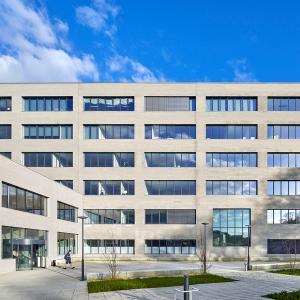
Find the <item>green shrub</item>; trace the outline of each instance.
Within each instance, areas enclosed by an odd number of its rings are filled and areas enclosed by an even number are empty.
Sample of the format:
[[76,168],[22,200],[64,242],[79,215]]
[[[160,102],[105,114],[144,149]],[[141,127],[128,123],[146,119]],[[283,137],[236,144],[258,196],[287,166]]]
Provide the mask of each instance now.
[[283,291],[279,293],[269,294],[265,296],[264,297],[277,300],[300,300],[300,290],[293,292],[291,292]]
[[[123,290],[136,289],[149,288],[162,287],[175,286],[179,286],[183,285],[183,277],[154,277],[150,278],[124,279],[108,280],[94,281],[88,282],[88,292],[93,293],[110,291]],[[190,276],[190,285],[199,284],[211,283],[226,282],[230,282],[235,280],[227,278],[221,276],[210,274],[202,275],[198,275]]]
[[276,270],[271,272],[274,273],[287,275],[291,275],[300,276],[300,269],[284,269],[282,270]]

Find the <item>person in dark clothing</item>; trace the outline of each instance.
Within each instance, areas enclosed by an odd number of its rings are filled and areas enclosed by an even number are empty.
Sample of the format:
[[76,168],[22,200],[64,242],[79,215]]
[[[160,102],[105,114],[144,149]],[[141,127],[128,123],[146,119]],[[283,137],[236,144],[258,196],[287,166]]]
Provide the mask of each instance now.
[[69,264],[71,266],[69,267],[73,269],[76,268],[72,266],[71,251],[70,249],[65,255],[64,257],[65,261],[65,265],[64,269],[66,269]]

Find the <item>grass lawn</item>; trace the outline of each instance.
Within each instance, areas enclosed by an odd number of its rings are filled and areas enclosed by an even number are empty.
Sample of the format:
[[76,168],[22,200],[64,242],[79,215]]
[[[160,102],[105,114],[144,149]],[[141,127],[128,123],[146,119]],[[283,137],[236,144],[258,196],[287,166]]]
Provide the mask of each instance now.
[[[124,279],[108,280],[94,281],[88,282],[88,292],[93,293],[110,291],[123,290],[136,289],[149,288],[164,287],[175,286],[179,286],[183,285],[183,276],[179,277],[156,277],[150,278]],[[211,274],[207,274],[205,275],[198,275],[190,276],[190,285],[210,283],[231,282],[236,280],[228,278]]]
[[286,269],[284,270],[278,270],[272,271],[272,273],[283,274],[287,275],[291,275],[300,276],[300,269]]
[[300,290],[293,292],[289,292],[283,291],[279,293],[277,293],[266,295],[264,297],[272,299],[281,300],[300,300]]

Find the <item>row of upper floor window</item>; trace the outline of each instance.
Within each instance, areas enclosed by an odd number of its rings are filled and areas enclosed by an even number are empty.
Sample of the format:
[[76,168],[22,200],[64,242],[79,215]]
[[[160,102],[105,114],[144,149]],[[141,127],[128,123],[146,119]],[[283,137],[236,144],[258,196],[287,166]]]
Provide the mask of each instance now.
[[[258,195],[258,180],[206,180],[206,195]],[[196,195],[196,180],[145,180],[144,183],[145,191],[145,195]],[[84,180],[84,195],[135,195],[135,180]],[[267,180],[267,195],[272,196],[300,196],[300,180]]]
[[[258,167],[258,154],[255,152],[206,152],[206,167],[211,168],[251,168]],[[144,167],[165,167],[169,168],[196,167],[196,152],[144,152]],[[84,167],[135,167],[135,152],[84,152]],[[73,167],[73,152],[25,152],[23,155],[23,162],[26,167]],[[300,168],[300,152],[267,152],[267,167],[274,168]],[[1,155],[11,158],[11,152],[0,152]]]
[[[196,224],[196,209],[145,209],[145,224]],[[84,213],[87,218],[85,221],[86,224],[135,224],[135,209],[85,209]]]
[[[47,197],[41,195],[25,189],[3,182],[2,183],[2,207],[8,208],[38,215],[47,216]],[[58,201],[57,204],[57,218],[63,220],[73,222],[77,222],[78,208],[68,204]]]
[[[144,209],[144,219],[145,224],[196,224],[196,209]],[[84,215],[88,218],[84,219],[86,224],[135,224],[135,209],[84,209]],[[245,227],[251,223],[251,213],[250,209],[213,209],[213,227],[229,228],[238,227]],[[300,209],[267,209],[267,224],[300,224]]]
[[[219,111],[225,112],[244,111],[258,111],[257,97],[241,96],[206,96],[206,112]],[[196,111],[196,96],[145,96],[144,106],[146,111]],[[135,111],[134,97],[130,96],[121,97],[103,96],[83,96],[83,111]],[[23,111],[73,111],[73,96],[23,96]],[[268,97],[268,111],[300,111],[300,97],[273,97]],[[12,111],[12,97],[0,97],[0,111]]]
[[[35,214],[46,215],[46,197],[41,196],[17,187],[3,183],[2,186],[2,207],[20,207],[20,210],[26,210]],[[258,195],[258,187],[257,180],[206,180],[206,195]],[[135,195],[135,180],[84,180],[84,195]],[[145,180],[145,195],[196,195],[196,180]],[[284,196],[300,196],[300,180],[267,180],[267,195]],[[60,183],[72,188],[73,184],[73,180],[61,180]],[[62,203],[62,206],[70,207],[72,206]],[[17,199],[21,199],[19,204],[17,204]]]
[[[185,139],[196,139],[196,125],[191,124],[189,125],[170,125],[156,124],[148,125],[144,125],[145,135],[145,139],[174,139],[178,140]],[[84,139],[134,139],[134,124],[102,124],[100,125],[83,125],[84,129]],[[206,125],[206,139],[258,139],[258,134],[257,125],[252,125],[236,124],[234,125]],[[62,125],[36,124],[38,125],[23,125],[23,135],[24,139],[73,139],[73,125],[66,124]],[[268,139],[300,139],[300,124],[272,124],[268,126],[268,131],[267,135]],[[0,124],[0,139],[12,139],[12,126],[9,124]]]

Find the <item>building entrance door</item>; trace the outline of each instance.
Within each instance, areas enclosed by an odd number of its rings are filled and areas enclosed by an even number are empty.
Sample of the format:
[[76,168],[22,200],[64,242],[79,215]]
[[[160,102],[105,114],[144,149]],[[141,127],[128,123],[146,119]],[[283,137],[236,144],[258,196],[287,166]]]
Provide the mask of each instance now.
[[17,270],[25,270],[32,269],[31,256],[32,256],[31,245],[24,245],[20,244],[18,245],[14,245],[13,248],[13,255],[16,256],[16,260]]
[[46,266],[45,257],[45,241],[41,240],[19,239],[13,241],[13,257],[16,258],[16,270],[31,270],[34,268],[40,268]]

